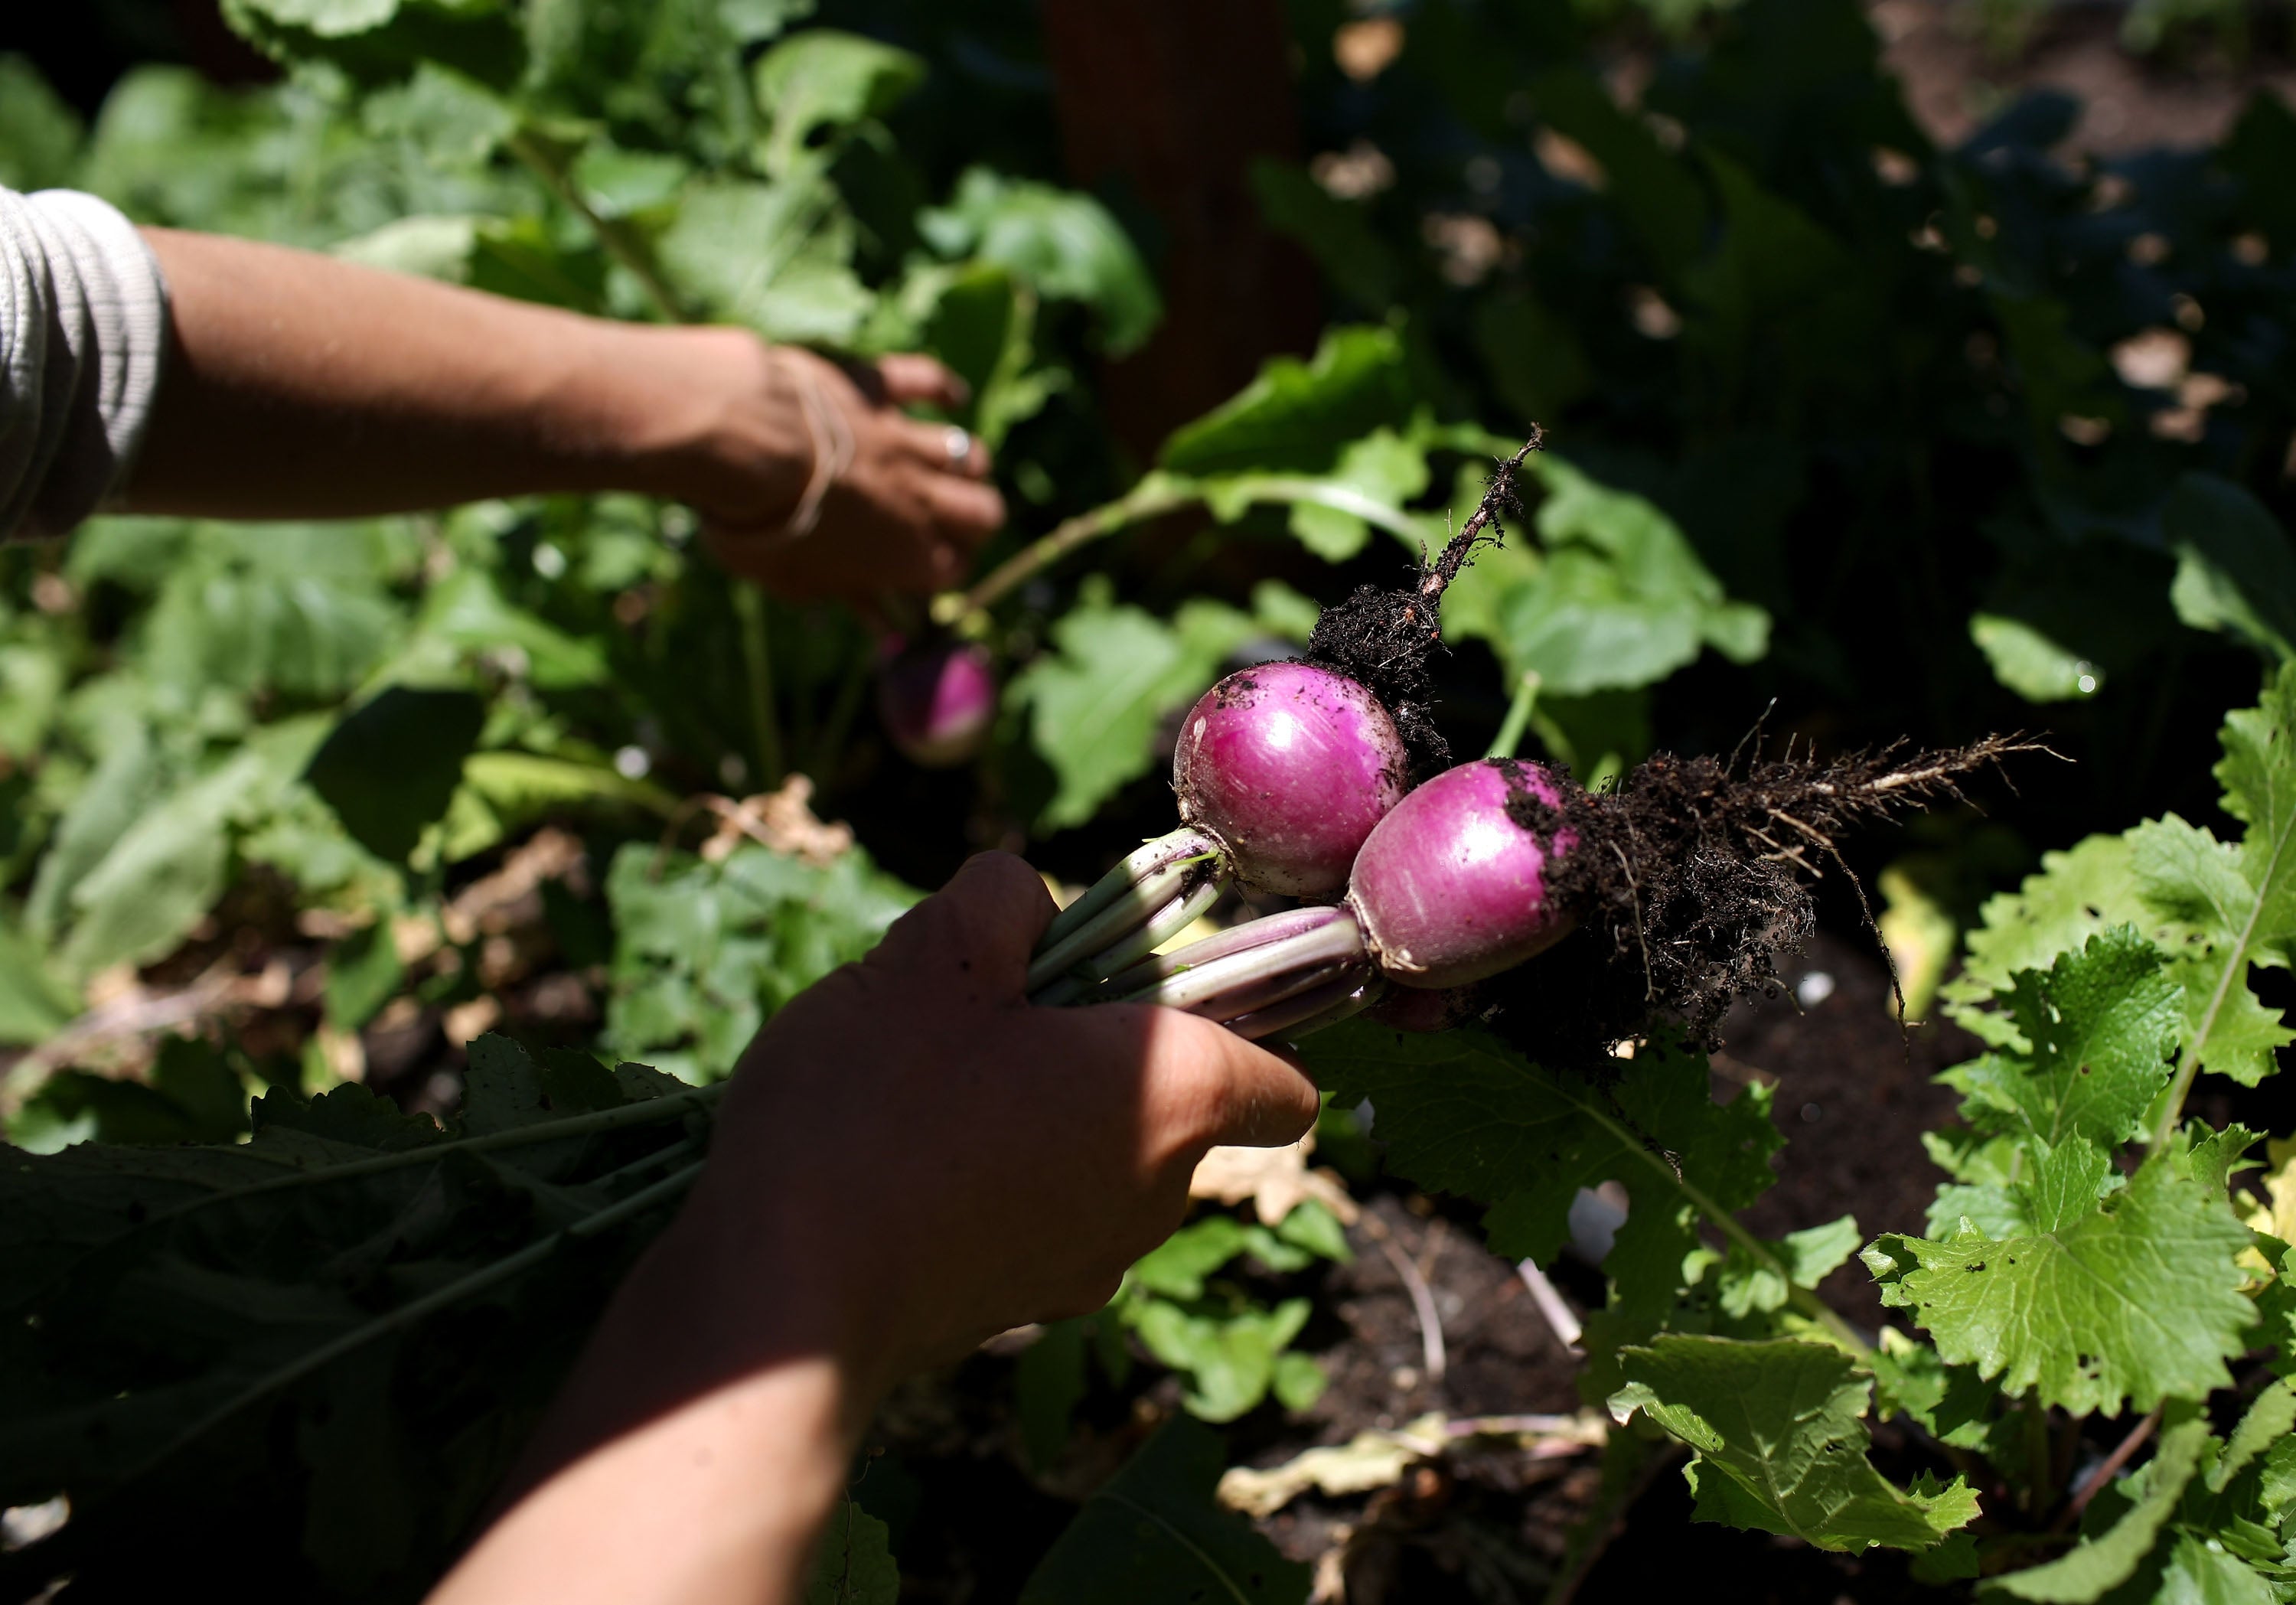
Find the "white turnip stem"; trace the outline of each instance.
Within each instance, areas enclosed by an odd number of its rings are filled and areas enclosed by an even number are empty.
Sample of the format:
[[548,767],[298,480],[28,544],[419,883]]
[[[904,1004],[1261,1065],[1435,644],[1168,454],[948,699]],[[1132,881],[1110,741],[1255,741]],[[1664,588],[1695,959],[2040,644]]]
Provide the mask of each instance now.
[[1154,1003],[1222,1020],[1264,1007],[1354,970],[1359,981],[1370,960],[1355,920],[1343,911],[1332,911],[1338,916],[1273,941],[1233,951],[1234,930],[1208,940],[1223,944],[1224,954],[1199,963],[1193,957],[1200,943],[1168,956],[1174,963],[1174,974],[1124,995],[1123,1001]]
[[1358,967],[1351,967],[1341,976],[1282,1001],[1227,1020],[1228,1028],[1251,1041],[1279,1034],[1295,1039],[1343,1020],[1368,1007],[1381,994],[1383,987],[1375,978],[1366,981]]
[[1218,851],[1217,844],[1207,834],[1186,826],[1145,842],[1119,862],[1051,921],[1038,941],[1039,954],[1048,954],[1091,921],[1121,902],[1151,875],[1180,862],[1200,860]]
[[1197,966],[1319,929],[1346,916],[1337,906],[1316,906],[1292,910],[1249,921],[1169,953],[1149,955],[1110,978],[1103,989],[1107,995],[1121,997],[1160,983]]
[[1211,905],[1225,883],[1223,869],[1207,843],[1185,853],[1173,839],[1193,833],[1177,832],[1150,846],[1166,848],[1144,872],[1126,877],[1103,895],[1103,889],[1131,864],[1129,859],[1086,897],[1098,900],[1095,911],[1040,946],[1027,973],[1027,987],[1033,994],[1070,971],[1087,966],[1093,979],[1103,977],[1170,939]]

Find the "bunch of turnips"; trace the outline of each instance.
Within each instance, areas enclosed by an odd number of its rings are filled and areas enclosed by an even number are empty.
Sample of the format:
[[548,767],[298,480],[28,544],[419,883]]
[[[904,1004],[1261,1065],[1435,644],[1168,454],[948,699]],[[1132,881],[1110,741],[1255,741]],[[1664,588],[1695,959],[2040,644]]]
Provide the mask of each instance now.
[[[1497,755],[1454,766],[1428,712],[1428,658],[1439,647],[1440,595],[1482,544],[1497,542],[1534,437],[1497,469],[1477,511],[1405,589],[1365,588],[1324,614],[1304,658],[1231,673],[1197,700],[1178,730],[1173,774],[1181,826],[1142,846],[1062,913],[1044,934],[1028,979],[1038,1003],[1157,1002],[1211,1018],[1250,1037],[1298,1036],[1365,1010],[1400,1029],[1439,1029],[1480,1013],[1530,1047],[1583,1054],[1666,1026],[1706,1039],[1733,999],[1775,985],[1775,955],[1799,946],[1813,927],[1810,888],[1845,824],[1954,791],[1955,778],[2027,744],[1997,738],[1939,754],[1759,759],[1742,770],[1714,759],[1653,756],[1616,789],[1591,794],[1560,769]],[[1168,953],[1155,952],[1198,919],[1230,884],[1300,900],[1302,906],[1247,921]]]

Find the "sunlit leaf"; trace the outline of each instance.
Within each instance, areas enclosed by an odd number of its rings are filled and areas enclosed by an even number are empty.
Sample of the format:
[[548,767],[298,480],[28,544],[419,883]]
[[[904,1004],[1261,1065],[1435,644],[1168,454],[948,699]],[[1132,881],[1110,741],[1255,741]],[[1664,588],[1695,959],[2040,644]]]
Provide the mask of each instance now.
[[1865,1256],[1888,1305],[1903,1309],[1926,1330],[1947,1362],[1972,1365],[2010,1394],[2033,1389],[2041,1400],[2080,1413],[2118,1411],[2125,1399],[2142,1411],[2170,1396],[2198,1396],[2230,1382],[2225,1359],[2241,1352],[2252,1314],[2235,1260],[2250,1238],[2225,1205],[2157,1157],[2142,1167],[2126,1188],[2099,1197],[2110,1167],[2103,1151],[2077,1137],[2053,1150],[2036,1143],[2037,1172],[2022,1188],[2031,1224],[2025,1233],[1997,1241],[1971,1228],[1940,1242],[1885,1234]]
[[842,131],[865,119],[882,118],[923,80],[925,64],[912,53],[857,35],[824,28],[804,30],[777,44],[756,62],[753,74],[758,100],[772,121],[762,148],[763,163],[768,175],[783,178],[799,169],[820,129]]
[[1697,1496],[1698,1518],[1796,1537],[1824,1549],[1857,1552],[1875,1544],[1915,1550],[1930,1548],[1978,1515],[1977,1494],[1962,1479],[1907,1493],[1885,1479],[1866,1455],[1871,1442],[1863,1421],[1873,1385],[1847,1355],[1831,1346],[1793,1341],[1747,1343],[1710,1337],[1668,1335],[1622,1357],[1628,1384],[1610,1399],[1611,1413],[1623,1423],[1638,1409],[1697,1453],[1685,1475]]
[[2194,473],[2181,478],[2162,512],[2162,522],[2179,562],[2170,597],[2181,619],[2197,628],[2226,632],[2281,663],[2296,656],[2296,550],[2271,512],[2243,488],[2214,476]]
[[967,169],[947,205],[919,214],[919,231],[944,255],[969,254],[1004,268],[1047,299],[1079,301],[1094,307],[1102,319],[1107,349],[1122,356],[1143,344],[1162,316],[1162,300],[1152,276],[1131,241],[1104,207],[1089,196],[1003,176],[984,167]]
[[1012,705],[1029,708],[1034,741],[1059,776],[1059,789],[1039,821],[1047,829],[1081,823],[1116,790],[1150,770],[1160,721],[1208,689],[1227,653],[1255,633],[1249,617],[1220,604],[1200,601],[1185,604],[1168,625],[1138,607],[1108,601],[1105,593],[1087,596],[1053,626],[1054,651],[1027,667],[1007,688]]
[[1401,342],[1392,330],[1371,326],[1349,326],[1328,331],[1310,362],[1279,356],[1267,362],[1253,382],[1226,404],[1174,432],[1162,449],[1161,464],[1173,471],[1198,475],[1276,469],[1312,472],[1328,468],[1343,447],[1382,425],[1399,426],[1409,410]]

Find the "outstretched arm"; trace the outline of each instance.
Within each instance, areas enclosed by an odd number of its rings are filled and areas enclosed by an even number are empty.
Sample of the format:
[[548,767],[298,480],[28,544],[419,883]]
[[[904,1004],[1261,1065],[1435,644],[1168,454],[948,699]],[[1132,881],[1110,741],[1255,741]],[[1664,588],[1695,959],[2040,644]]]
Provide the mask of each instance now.
[[[742,330],[622,324],[250,241],[157,229],[144,232],[168,283],[171,328],[160,391],[125,496],[132,510],[245,518],[356,516],[526,493],[624,489],[684,500],[701,512],[720,559],[788,594],[853,596],[944,586],[961,577],[968,554],[1004,517],[978,445],[952,455],[950,431],[901,414],[903,403],[957,404],[961,386],[930,358],[898,357],[851,373],[803,350],[769,347]],[[844,463],[809,528],[789,528],[821,461],[824,422]]]
[[1126,1266],[1180,1223],[1193,1165],[1210,1144],[1289,1142],[1315,1119],[1316,1089],[1288,1062],[1193,1016],[1140,1006],[1031,1008],[1021,986],[1029,949],[1054,910],[1036,876],[1015,858],[988,854],[897,924],[875,954],[829,978],[783,1010],[746,1054],[716,1131],[711,1160],[687,1208],[628,1278],[532,1446],[506,1511],[432,1597],[436,1605],[526,1598],[634,1604],[799,1599],[813,1538],[837,1501],[852,1453],[879,1396],[899,1376],[960,1355],[997,1330],[1095,1310],[1114,1293]]

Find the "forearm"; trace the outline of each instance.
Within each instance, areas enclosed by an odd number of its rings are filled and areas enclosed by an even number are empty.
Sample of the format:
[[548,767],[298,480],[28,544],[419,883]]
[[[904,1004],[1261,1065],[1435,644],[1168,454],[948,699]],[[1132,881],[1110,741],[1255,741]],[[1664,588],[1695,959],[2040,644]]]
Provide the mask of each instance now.
[[739,443],[748,463],[783,462],[793,502],[808,467],[804,438],[772,439],[774,421],[749,408],[736,424],[734,398],[758,393],[765,348],[739,331],[625,325],[256,242],[158,229],[144,232],[168,282],[173,331],[157,405],[126,495],[135,511],[233,517],[350,517],[524,493],[625,489],[690,497],[705,493],[734,427],[764,437]]
[[671,1414],[653,1419],[561,1470],[497,1520],[431,1597],[434,1605],[493,1605],[511,1600],[550,1601],[554,1605],[717,1605],[722,1601],[776,1605],[802,1599],[807,1560],[845,1479],[843,1440],[834,1429],[833,1383],[819,1363],[791,1362],[687,1403]]
[[728,1287],[726,1246],[690,1213],[652,1250],[626,1282],[506,1492],[506,1508],[432,1596],[433,1605],[490,1605],[504,1600],[549,1600],[555,1605],[717,1605],[723,1601],[772,1605],[800,1600],[815,1539],[842,1493],[851,1454],[877,1395],[827,1336],[805,1322],[834,1301],[812,1295],[802,1274],[748,1290]]

